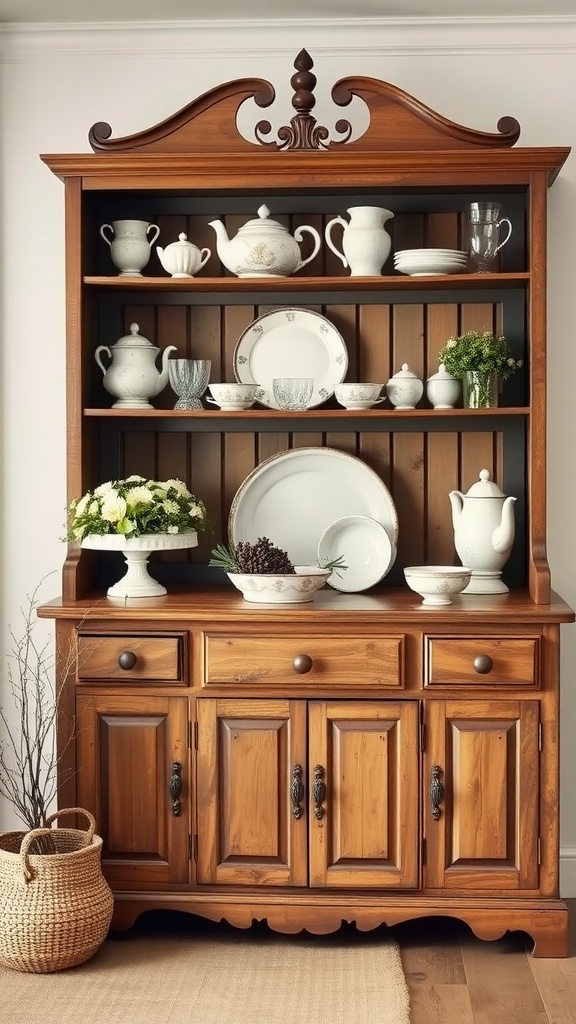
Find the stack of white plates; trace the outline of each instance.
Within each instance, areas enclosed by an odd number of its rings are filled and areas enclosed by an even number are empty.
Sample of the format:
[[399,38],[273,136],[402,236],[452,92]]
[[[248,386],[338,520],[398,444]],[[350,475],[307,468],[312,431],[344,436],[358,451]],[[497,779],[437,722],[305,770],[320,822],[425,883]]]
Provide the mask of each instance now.
[[467,253],[459,250],[436,248],[417,249],[399,250],[394,255],[394,265],[396,270],[410,276],[418,276],[461,273],[467,273]]

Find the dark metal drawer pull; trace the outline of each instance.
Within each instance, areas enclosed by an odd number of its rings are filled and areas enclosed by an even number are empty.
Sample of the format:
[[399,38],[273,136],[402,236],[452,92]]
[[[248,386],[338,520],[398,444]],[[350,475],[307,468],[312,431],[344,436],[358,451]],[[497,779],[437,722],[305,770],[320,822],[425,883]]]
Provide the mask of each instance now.
[[120,668],[124,670],[131,670],[136,666],[137,660],[136,654],[132,651],[126,650],[127,651],[122,651],[118,657],[118,663]]
[[293,663],[294,671],[299,674],[304,674],[310,671],[313,665],[313,661],[311,657],[305,654],[300,654],[295,657]]
[[487,674],[493,669],[493,661],[491,657],[487,655],[479,655],[474,659],[473,666],[475,671],[479,674]]

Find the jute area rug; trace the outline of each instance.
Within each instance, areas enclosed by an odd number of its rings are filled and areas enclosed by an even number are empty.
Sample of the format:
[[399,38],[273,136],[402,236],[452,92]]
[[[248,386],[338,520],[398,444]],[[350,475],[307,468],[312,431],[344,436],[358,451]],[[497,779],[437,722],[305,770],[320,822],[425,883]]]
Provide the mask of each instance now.
[[144,915],[131,931],[108,938],[95,956],[84,965],[54,974],[25,974],[0,967],[0,1021],[4,1024],[410,1024],[408,992],[397,943],[384,928],[364,934],[349,926],[332,935],[317,937],[304,933],[294,936],[277,935],[260,923],[247,931],[180,915]]

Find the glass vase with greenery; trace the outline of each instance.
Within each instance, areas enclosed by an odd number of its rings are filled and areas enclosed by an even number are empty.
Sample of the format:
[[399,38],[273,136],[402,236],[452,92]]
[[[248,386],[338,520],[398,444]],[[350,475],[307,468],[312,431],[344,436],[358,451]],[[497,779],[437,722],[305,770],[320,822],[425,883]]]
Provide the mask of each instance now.
[[438,361],[443,364],[448,372],[463,382],[464,405],[468,407],[491,407],[497,405],[499,383],[514,373],[523,365],[523,361],[514,357],[511,352],[506,338],[488,331],[481,332],[472,330],[461,335],[450,337],[438,354]]

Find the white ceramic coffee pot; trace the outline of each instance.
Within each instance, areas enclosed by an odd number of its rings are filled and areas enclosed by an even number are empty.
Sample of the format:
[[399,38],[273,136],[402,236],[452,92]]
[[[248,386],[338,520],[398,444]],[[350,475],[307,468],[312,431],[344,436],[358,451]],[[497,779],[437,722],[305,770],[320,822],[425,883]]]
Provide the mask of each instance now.
[[462,564],[472,569],[472,576],[464,594],[496,594],[508,592],[508,588],[500,578],[502,569],[509,557],[515,537],[514,504],[515,496],[505,496],[486,469],[481,469],[478,482],[473,484],[465,495],[458,491],[450,491],[449,498],[451,503],[454,531],[455,547]]
[[[113,403],[113,408],[152,408],[148,399],[157,395],[168,384],[168,358],[171,352],[176,351],[176,346],[172,345],[165,348],[162,355],[162,371],[157,370],[155,361],[160,349],[139,333],[139,325],[133,322],[130,326],[130,334],[123,337],[110,347],[103,345],[98,346],[95,353],[95,359],[103,374],[103,383],[106,390],[118,400]],[[111,361],[107,368],[102,361],[101,353],[106,353]]]

